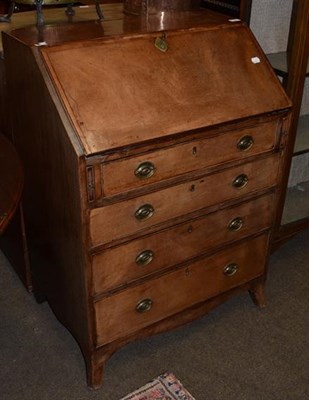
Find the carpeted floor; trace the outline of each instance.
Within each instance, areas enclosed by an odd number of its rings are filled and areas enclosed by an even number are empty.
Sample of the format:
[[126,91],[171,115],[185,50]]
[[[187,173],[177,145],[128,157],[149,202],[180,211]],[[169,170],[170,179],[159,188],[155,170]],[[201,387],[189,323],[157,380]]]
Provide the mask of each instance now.
[[141,386],[164,371],[171,370],[197,400],[309,400],[309,231],[307,230],[283,246],[271,259],[267,291],[268,307],[262,311],[257,309],[246,294],[233,299],[198,321],[174,331],[128,345],[116,353],[107,364],[103,388],[97,392],[87,389],[85,382],[85,369],[81,353],[73,338],[55,318],[47,304],[38,305],[26,292],[5,259],[0,252],[0,400],[117,400]]

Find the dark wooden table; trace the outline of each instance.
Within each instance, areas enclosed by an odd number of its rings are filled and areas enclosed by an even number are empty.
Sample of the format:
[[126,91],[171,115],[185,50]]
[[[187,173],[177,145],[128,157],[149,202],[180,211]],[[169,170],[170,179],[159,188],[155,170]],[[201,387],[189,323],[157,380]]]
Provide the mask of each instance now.
[[22,166],[16,151],[14,147],[4,136],[0,134],[0,235],[3,233],[9,222],[12,218],[15,212],[20,200],[22,192],[24,178]]

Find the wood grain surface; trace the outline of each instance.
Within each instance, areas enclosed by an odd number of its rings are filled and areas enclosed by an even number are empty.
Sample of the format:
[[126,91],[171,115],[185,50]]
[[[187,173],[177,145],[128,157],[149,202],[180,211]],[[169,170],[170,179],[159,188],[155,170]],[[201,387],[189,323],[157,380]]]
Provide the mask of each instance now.
[[[290,103],[250,31],[240,23],[229,22],[227,18],[208,11],[155,15],[149,19],[123,15],[120,4],[106,7],[106,21],[86,20],[79,22],[55,20],[39,31],[34,25],[3,34],[4,53],[9,99],[12,115],[12,127],[16,144],[25,168],[27,180],[23,200],[26,230],[28,235],[32,274],[38,287],[43,291],[57,317],[75,337],[85,357],[88,383],[93,388],[101,387],[104,364],[114,351],[132,340],[168,330],[199,317],[238,292],[248,289],[257,305],[265,306],[264,290],[269,242],[275,216],[287,133],[281,126],[289,111]],[[154,177],[140,185],[132,177],[137,166],[144,161],[152,161],[156,167]],[[145,250],[153,250],[154,262],[137,270],[136,259]],[[135,213],[145,205],[153,206],[153,215],[147,220],[138,220]],[[242,151],[237,148],[238,140],[251,134],[255,141],[250,149]],[[151,300],[149,312],[137,312],[136,305],[147,299]],[[231,232],[227,226],[237,217],[242,218],[242,227]],[[164,54],[153,43],[158,38],[168,43],[168,50]],[[238,269],[231,277],[223,272],[230,263],[236,263]],[[248,177],[243,188],[235,187],[235,179],[244,174]]]
[[[94,294],[100,294],[119,287],[136,280],[198,256],[212,249],[240,239],[271,227],[274,208],[274,193],[257,199],[198,218],[157,233],[141,237],[123,245],[107,249],[94,255],[92,264],[93,274]],[[151,251],[154,259],[148,265],[142,266],[136,263],[137,256],[146,250]],[[241,218],[243,225],[238,231],[229,230],[229,225],[234,218]]]
[[[201,128],[285,108],[290,104],[280,84],[258,46],[252,38],[248,28],[240,24],[229,23],[220,29],[204,28],[196,28],[183,35],[176,32],[169,32],[167,39],[169,50],[164,54],[153,45],[158,34],[110,40],[101,40],[42,49],[42,53],[74,125],[82,141],[86,154],[96,153],[178,133],[183,131]],[[220,51],[217,45],[219,41],[225,52]],[[251,60],[256,58],[256,63]]]
[[[141,234],[148,227],[155,229],[160,224],[169,222],[171,225],[178,216],[186,215],[188,220],[192,212],[231,200],[237,200],[246,195],[259,192],[264,189],[272,187],[276,184],[280,159],[279,155],[274,155],[267,158],[225,170],[216,174],[213,174],[197,180],[185,183],[143,196],[90,211],[90,233],[93,246],[111,242],[129,235],[137,233]],[[135,219],[135,212],[145,204],[153,205],[154,213],[151,218],[142,221]],[[236,189],[232,184],[234,179],[241,174],[246,174],[249,179],[248,184],[243,189]]]
[[24,174],[22,165],[18,155],[12,143],[9,142],[4,136],[0,134],[0,235],[2,234],[13,216],[21,197],[24,181]]
[[[190,305],[196,304],[244,283],[258,277],[263,274],[267,252],[268,234],[232,247],[219,253],[180,269],[132,288],[127,289],[113,296],[109,296],[95,303],[95,307],[97,327],[97,345],[101,345],[127,335],[159,320],[163,320],[169,316],[181,311]],[[153,302],[153,306],[148,312],[142,313],[136,312],[136,306],[142,299],[149,299]],[[238,272],[232,276],[224,276],[224,268],[230,263],[238,264]]]

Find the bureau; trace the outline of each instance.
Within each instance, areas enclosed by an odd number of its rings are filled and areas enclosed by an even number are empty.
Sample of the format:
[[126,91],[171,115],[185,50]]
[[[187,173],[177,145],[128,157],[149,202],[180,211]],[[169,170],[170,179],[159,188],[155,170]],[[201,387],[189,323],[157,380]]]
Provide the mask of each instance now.
[[198,318],[239,292],[249,291],[255,303],[262,308],[265,303],[264,292],[270,241],[276,218],[276,207],[281,188],[281,169],[284,162],[291,105],[249,29],[244,25],[209,11],[150,16],[146,22],[140,17],[119,15],[102,23],[94,22],[49,26],[43,30],[45,44],[39,43],[36,28],[17,30],[4,35],[3,40],[8,86],[13,115],[12,127],[16,144],[25,168],[25,187],[23,202],[32,273],[36,292],[44,294],[55,314],[77,340],[85,358],[88,383],[93,388],[100,387],[105,363],[117,349],[133,340],[169,330]]

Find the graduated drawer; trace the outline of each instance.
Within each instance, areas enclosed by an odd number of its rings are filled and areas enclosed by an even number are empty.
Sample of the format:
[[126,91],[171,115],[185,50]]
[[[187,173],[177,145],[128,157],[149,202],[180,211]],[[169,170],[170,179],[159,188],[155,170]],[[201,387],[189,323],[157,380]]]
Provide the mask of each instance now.
[[[215,205],[229,200],[238,199],[246,195],[275,185],[278,173],[279,155],[275,155],[235,167],[189,182],[181,184],[143,196],[100,208],[90,210],[90,233],[93,246],[109,242],[142,231],[146,228],[182,216],[209,206]],[[239,185],[244,183],[244,187],[238,187],[234,184],[237,179]]]
[[145,327],[170,316],[178,313],[187,308],[247,282],[262,275],[264,271],[267,251],[268,235],[264,235],[234,246],[194,263],[187,267],[174,271],[155,279],[151,279],[138,286],[132,287],[100,300],[95,303],[96,324],[97,332],[97,345],[102,345],[135,332]]
[[253,233],[258,232],[271,226],[273,215],[274,194],[269,194],[246,203],[216,212],[173,227],[166,230],[139,238],[123,245],[111,248],[93,256],[92,264],[94,293],[98,294],[127,283],[146,275],[169,267],[185,261],[224,243],[241,239]]
[[118,161],[114,161],[102,165],[105,197],[113,195],[149,184],[173,177],[192,171],[259,154],[270,150],[275,147],[277,139],[278,121],[275,120],[249,128],[232,131],[216,136],[205,139],[177,145],[173,147],[151,152],[146,155],[138,156]]

